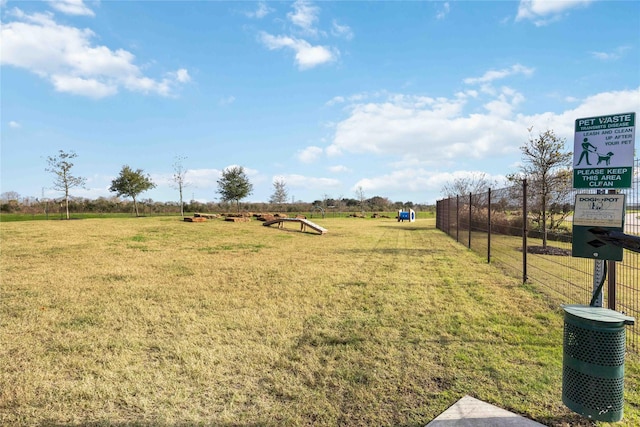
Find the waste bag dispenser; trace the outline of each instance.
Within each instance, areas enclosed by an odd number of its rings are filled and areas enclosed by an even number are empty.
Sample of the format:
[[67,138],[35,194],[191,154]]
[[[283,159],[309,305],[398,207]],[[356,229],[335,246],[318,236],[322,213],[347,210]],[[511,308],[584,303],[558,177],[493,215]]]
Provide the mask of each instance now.
[[625,337],[625,325],[633,325],[636,319],[606,308],[580,305],[565,305],[564,310],[563,366],[562,400],[564,404],[573,411],[593,420],[611,422],[621,421],[623,414],[624,367],[626,342]]

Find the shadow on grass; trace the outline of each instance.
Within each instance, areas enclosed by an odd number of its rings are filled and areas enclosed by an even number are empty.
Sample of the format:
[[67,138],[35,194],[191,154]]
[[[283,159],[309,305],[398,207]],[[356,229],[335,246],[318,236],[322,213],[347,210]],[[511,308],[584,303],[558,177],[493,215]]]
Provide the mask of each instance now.
[[448,252],[446,249],[440,248],[408,249],[404,248],[369,248],[365,249],[336,250],[336,253],[343,253],[346,255],[369,254],[392,255],[400,255],[409,257],[412,256],[417,256],[421,257],[432,254]]
[[379,225],[378,228],[384,228],[397,230],[410,231],[430,231],[439,233],[443,233],[441,231],[436,229],[434,225],[428,225],[418,226],[413,223],[409,223],[405,224],[401,223],[396,224],[398,225]]

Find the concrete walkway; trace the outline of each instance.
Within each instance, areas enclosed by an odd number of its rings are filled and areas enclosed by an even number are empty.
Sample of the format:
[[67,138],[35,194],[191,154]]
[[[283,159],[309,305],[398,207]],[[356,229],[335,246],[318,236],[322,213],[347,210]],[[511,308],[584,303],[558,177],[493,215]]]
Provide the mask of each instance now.
[[429,423],[426,427],[544,427],[544,425],[505,410],[469,396],[465,396]]

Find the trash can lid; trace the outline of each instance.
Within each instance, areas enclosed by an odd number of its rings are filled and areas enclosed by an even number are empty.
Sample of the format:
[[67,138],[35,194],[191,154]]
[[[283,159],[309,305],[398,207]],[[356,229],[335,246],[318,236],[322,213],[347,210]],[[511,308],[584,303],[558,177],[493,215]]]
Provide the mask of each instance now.
[[564,311],[577,317],[583,318],[594,321],[606,323],[619,323],[621,322],[627,325],[633,325],[635,322],[635,318],[626,315],[610,309],[601,307],[596,307],[581,305],[563,305],[562,307]]

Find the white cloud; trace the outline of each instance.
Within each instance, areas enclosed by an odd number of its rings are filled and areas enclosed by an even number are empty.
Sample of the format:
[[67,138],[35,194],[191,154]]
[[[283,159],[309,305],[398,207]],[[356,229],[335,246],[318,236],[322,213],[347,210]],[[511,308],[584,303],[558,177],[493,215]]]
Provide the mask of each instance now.
[[449,2],[443,2],[445,3],[441,3],[442,7],[438,12],[436,16],[436,19],[441,20],[445,18],[448,14],[450,11],[450,6]]
[[331,166],[328,168],[330,172],[335,173],[342,173],[351,172],[351,169],[343,165],[334,165],[336,166]]
[[516,21],[527,19],[533,21],[536,26],[543,26],[555,21],[559,20],[564,12],[573,8],[586,6],[594,0],[566,0],[560,1],[538,0],[521,0],[516,18]]
[[515,107],[522,103],[524,100],[524,96],[518,92],[508,87],[503,87],[501,90],[499,95],[493,100],[485,104],[484,106],[491,116],[507,118],[511,116]]
[[481,77],[477,77],[467,78],[462,81],[467,84],[489,83],[497,80],[506,78],[515,75],[522,75],[529,76],[533,74],[534,70],[535,69],[524,66],[520,64],[516,64],[510,67],[500,70],[491,70],[484,73]]
[[135,55],[123,49],[112,50],[106,46],[95,45],[91,42],[97,35],[89,29],[81,29],[56,23],[51,14],[36,13],[31,15],[26,14],[19,9],[13,9],[11,13],[16,19],[3,25],[1,31],[3,43],[2,65],[9,65],[28,70],[43,78],[49,80],[58,91],[96,98],[100,98],[116,94],[120,88],[143,93],[154,93],[164,96],[170,96],[177,85],[189,81],[190,77],[186,68],[168,73],[163,79],[154,79],[143,75],[141,69],[134,63]]
[[438,189],[437,185],[433,183],[432,178],[436,173],[425,169],[403,169],[390,172],[390,173],[375,177],[361,179],[352,186],[351,190],[355,192],[358,188],[362,188],[367,194],[390,194],[409,191],[432,191]]
[[63,13],[70,15],[87,16],[95,16],[95,13],[86,5],[85,5],[83,0],[47,0],[51,7],[56,10]]
[[322,64],[335,61],[337,58],[338,52],[331,48],[324,46],[314,46],[304,40],[285,36],[275,36],[262,32],[260,35],[260,40],[269,50],[275,50],[285,48],[292,49],[295,53],[295,61],[301,70],[309,69]]
[[117,93],[117,85],[108,83],[103,83],[95,79],[87,79],[80,77],[65,75],[51,75],[50,79],[57,91],[71,93],[77,95],[85,96],[95,98],[102,98]]
[[304,163],[311,163],[317,160],[321,156],[323,152],[322,148],[315,146],[310,146],[300,151],[297,154],[298,160]]
[[290,174],[282,176],[290,189],[296,188],[308,190],[327,190],[340,187],[341,182],[339,180],[331,178],[316,177],[312,177],[296,174]]
[[335,97],[325,103],[326,106],[332,106],[337,104],[341,104],[345,102],[345,98],[342,96],[335,96]]
[[[213,189],[217,188],[217,181],[221,175],[221,170],[217,169],[188,169],[185,177],[188,184],[200,189],[209,188]],[[172,180],[167,180],[167,183],[173,182],[171,176],[168,177]]]
[[16,129],[21,127],[21,124],[19,122],[15,121],[9,121],[8,124],[10,128]]
[[[525,117],[530,122],[529,126],[533,125],[537,130],[553,129],[557,135],[564,136],[572,139],[574,131],[574,123],[577,118],[592,117],[610,113],[636,112],[640,110],[640,87],[634,89],[606,92],[600,93],[586,98],[576,107],[558,114],[548,112]],[[603,111],[603,106],[606,106],[606,111]]]
[[230,96],[222,98],[218,101],[218,103],[220,106],[225,106],[230,105],[234,103],[236,99],[234,96]]
[[288,19],[296,26],[302,30],[304,34],[317,35],[318,31],[315,27],[315,25],[318,20],[319,8],[315,6],[310,2],[305,0],[297,0],[292,6],[294,11],[287,14]]
[[[350,106],[346,118],[336,124],[333,142],[323,151],[330,156],[354,154],[360,156],[372,156],[391,159],[391,167],[415,169],[417,165],[426,169],[439,168],[465,161],[475,163],[479,161],[497,161],[519,152],[519,147],[527,136],[527,128],[534,126],[534,132],[552,129],[560,136],[571,142],[575,118],[603,115],[602,106],[607,105],[607,111],[614,112],[640,111],[640,88],[598,94],[585,99],[575,108],[560,113],[548,112],[530,115],[518,114],[516,108],[525,98],[518,92],[509,88],[503,88],[493,97],[484,101],[485,113],[464,113],[468,100],[464,98],[436,99],[403,95],[389,95],[385,101],[359,103]],[[369,181],[362,181],[362,187],[374,185]]]
[[627,51],[632,47],[628,46],[621,46],[616,48],[610,52],[601,52],[593,51],[595,52],[590,52],[593,57],[600,60],[606,61],[610,61],[620,59],[625,53]]
[[259,1],[256,10],[251,12],[246,12],[245,15],[250,18],[262,19],[263,18],[273,11],[273,9],[268,6],[266,2],[267,1]]
[[333,19],[332,24],[331,34],[337,37],[341,37],[347,40],[351,40],[354,36],[353,32],[350,27],[346,25],[342,25],[338,24],[337,20]]
[[[293,11],[287,13],[287,19],[293,24],[289,29],[289,35],[273,35],[263,31],[258,34],[258,40],[270,50],[289,49],[295,53],[295,62],[300,70],[304,70],[335,61],[339,58],[340,52],[336,47],[324,45],[314,44],[308,41],[309,38],[316,39],[320,37],[324,38],[328,37],[327,32],[319,30],[317,26],[319,19],[320,8],[306,0],[297,0],[292,5]],[[331,35],[349,40],[354,36],[350,26],[339,24],[335,18],[332,22]]]
[[174,72],[167,73],[171,76],[177,81],[181,83],[186,83],[192,80],[187,70],[183,68],[181,68]]
[[404,193],[408,191],[417,193],[439,191],[447,183],[449,183],[458,178],[472,177],[482,173],[488,181],[495,181],[499,183],[504,183],[505,179],[502,175],[490,176],[484,172],[472,171],[438,172],[432,169],[418,168],[405,168],[400,170],[396,170],[380,176],[361,179],[353,185],[352,191],[357,190],[360,186],[367,194],[385,194]]

